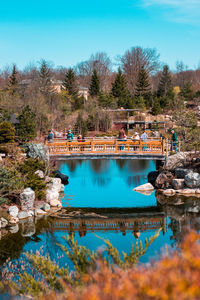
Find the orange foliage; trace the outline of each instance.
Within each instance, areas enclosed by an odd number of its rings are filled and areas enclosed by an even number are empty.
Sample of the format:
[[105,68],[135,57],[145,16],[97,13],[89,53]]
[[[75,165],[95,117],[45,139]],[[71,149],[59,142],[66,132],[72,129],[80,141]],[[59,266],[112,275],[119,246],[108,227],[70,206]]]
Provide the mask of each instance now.
[[52,294],[45,297],[42,299],[66,300],[126,300],[139,299],[144,300],[149,299],[176,300],[186,300],[200,299],[200,245],[197,241],[199,237],[196,233],[192,232],[186,239],[182,246],[182,250],[180,253],[176,252],[171,256],[167,256],[150,266],[141,266],[126,270],[116,268],[112,270],[101,264],[99,269],[96,273],[85,276],[83,286],[72,288],[66,286],[64,294]]

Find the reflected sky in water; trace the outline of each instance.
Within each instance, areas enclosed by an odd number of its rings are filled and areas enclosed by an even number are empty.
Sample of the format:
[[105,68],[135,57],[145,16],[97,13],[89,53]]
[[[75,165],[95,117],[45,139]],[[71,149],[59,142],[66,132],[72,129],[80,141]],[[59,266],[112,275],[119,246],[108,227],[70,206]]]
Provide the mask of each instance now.
[[133,191],[133,188],[147,182],[147,173],[156,169],[154,161],[142,160],[125,160],[121,159],[117,160],[99,159],[94,159],[90,160],[69,160],[59,163],[58,167],[61,172],[69,176],[69,185],[65,186],[65,196],[63,199],[63,203],[65,206],[69,205],[73,207],[139,207],[152,206],[156,205],[156,199],[154,193],[150,196],[146,196]]

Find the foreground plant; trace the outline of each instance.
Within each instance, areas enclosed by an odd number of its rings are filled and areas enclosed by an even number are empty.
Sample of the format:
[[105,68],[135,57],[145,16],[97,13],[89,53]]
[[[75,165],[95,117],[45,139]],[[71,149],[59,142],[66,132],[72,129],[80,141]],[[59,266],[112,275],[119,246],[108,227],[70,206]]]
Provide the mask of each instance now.
[[148,248],[158,236],[160,231],[160,229],[153,237],[145,240],[145,245],[143,245],[141,240],[140,243],[136,242],[136,245],[132,245],[132,248],[130,254],[123,253],[123,257],[122,259],[117,249],[111,244],[109,240],[102,240],[105,242],[105,246],[104,250],[92,251],[83,246],[79,245],[77,241],[74,239],[74,235],[70,236],[64,237],[68,247],[60,245],[61,248],[72,262],[74,265],[74,271],[70,273],[67,267],[60,268],[59,265],[52,261],[47,257],[40,255],[39,253],[33,254],[25,253],[29,263],[26,267],[22,266],[20,271],[26,270],[26,272],[19,272],[17,280],[13,282],[4,278],[1,279],[3,284],[1,287],[6,288],[16,294],[30,295],[36,297],[55,292],[61,293],[65,290],[66,286],[70,286],[71,289],[78,285],[79,286],[84,286],[85,281],[92,283],[96,281],[90,276],[98,270],[100,265],[114,272],[116,267],[120,269],[127,270],[136,265],[140,258],[145,253]]

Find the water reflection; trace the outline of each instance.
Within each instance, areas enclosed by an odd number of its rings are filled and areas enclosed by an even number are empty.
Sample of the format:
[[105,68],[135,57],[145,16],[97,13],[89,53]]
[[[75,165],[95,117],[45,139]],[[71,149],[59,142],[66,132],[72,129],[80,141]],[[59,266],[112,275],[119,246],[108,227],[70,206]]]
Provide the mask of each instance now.
[[110,166],[110,160],[107,160],[103,159],[105,160],[99,159],[93,159],[89,161],[90,163],[90,165],[93,171],[98,174],[103,172],[103,173],[107,171]]

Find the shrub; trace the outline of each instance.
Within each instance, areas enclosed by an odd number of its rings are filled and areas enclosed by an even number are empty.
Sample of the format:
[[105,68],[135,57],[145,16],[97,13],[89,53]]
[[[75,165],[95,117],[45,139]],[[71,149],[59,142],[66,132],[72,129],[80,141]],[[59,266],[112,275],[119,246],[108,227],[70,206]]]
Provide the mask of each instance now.
[[5,121],[0,123],[0,144],[14,143],[15,135],[15,130],[13,126],[12,127],[11,123]]

